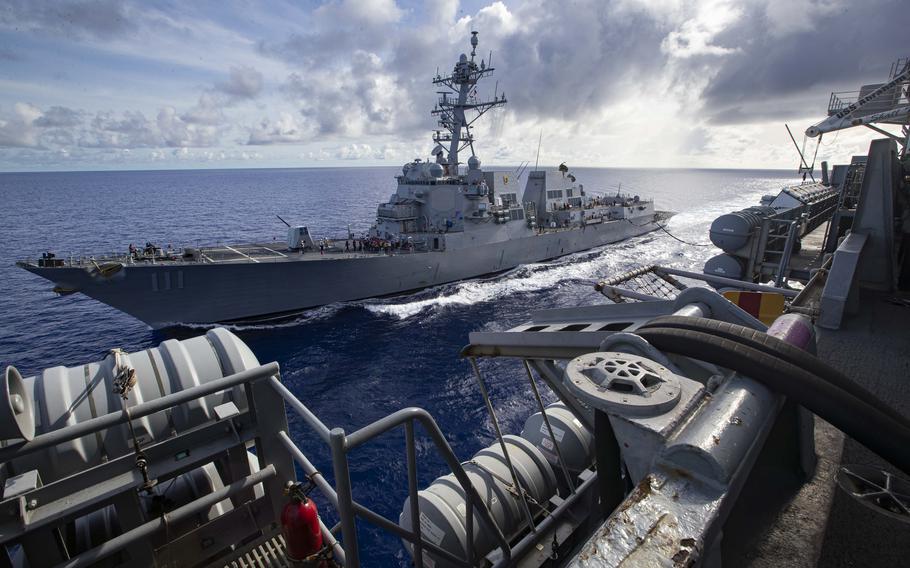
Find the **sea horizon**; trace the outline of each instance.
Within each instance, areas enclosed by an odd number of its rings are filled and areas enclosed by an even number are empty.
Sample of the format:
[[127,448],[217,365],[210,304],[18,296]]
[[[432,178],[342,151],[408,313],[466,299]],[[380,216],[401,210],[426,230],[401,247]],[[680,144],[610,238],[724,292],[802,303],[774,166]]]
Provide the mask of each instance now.
[[[49,169],[41,170],[0,170],[0,175],[9,174],[38,174],[123,173],[160,172],[213,172],[236,171],[254,171],[258,170],[269,171],[304,170],[336,170],[380,168],[400,169],[400,165],[370,164],[360,165],[329,165],[238,167],[203,168],[199,167],[177,168],[134,168],[112,169],[86,169],[64,170]],[[769,168],[673,167],[636,166],[602,166],[572,165],[573,169],[630,170],[659,171],[737,171],[764,172],[790,172],[793,168]],[[494,164],[483,166],[488,170],[518,169],[520,165],[500,165]],[[558,165],[541,165],[537,168],[548,169],[556,169]]]

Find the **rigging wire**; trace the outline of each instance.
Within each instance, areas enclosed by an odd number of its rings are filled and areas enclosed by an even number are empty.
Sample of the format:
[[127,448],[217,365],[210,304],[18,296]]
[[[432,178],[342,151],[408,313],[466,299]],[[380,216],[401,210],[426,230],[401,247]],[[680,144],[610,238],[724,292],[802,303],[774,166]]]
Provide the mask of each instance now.
[[[681,243],[692,246],[707,247],[714,246],[710,243],[696,243],[687,241],[680,238],[673,234],[663,225],[655,221],[655,225],[669,236]],[[647,225],[648,223],[641,225],[637,225],[629,219],[624,219],[628,222],[634,226],[638,227]]]

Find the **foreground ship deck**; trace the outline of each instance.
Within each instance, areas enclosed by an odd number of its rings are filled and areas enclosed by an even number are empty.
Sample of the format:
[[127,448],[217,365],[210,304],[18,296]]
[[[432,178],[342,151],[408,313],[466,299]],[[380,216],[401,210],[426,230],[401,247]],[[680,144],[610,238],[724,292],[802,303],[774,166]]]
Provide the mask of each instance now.
[[[370,551],[359,549],[356,519],[376,525],[407,542],[416,566],[586,566],[652,565],[807,566],[822,559],[883,565],[902,558],[907,544],[900,518],[874,512],[834,489],[843,438],[834,428],[798,408],[799,403],[819,412],[814,397],[785,397],[748,371],[718,367],[710,354],[684,355],[661,340],[671,325],[724,325],[781,340],[797,350],[815,350],[856,379],[854,389],[886,395],[898,411],[910,407],[907,394],[897,387],[908,360],[890,355],[908,340],[907,325],[889,302],[895,296],[859,291],[870,309],[846,315],[839,330],[815,330],[800,311],[821,309],[822,277],[769,328],[717,294],[704,288],[679,289],[675,298],[533,312],[531,320],[510,330],[474,332],[463,354],[472,359],[496,435],[492,445],[466,461],[454,455],[429,412],[411,407],[351,431],[323,422],[282,384],[277,363],[261,365],[241,341],[223,329],[130,355],[115,349],[104,361],[71,368],[55,367],[23,380],[7,368],[3,397],[17,403],[0,413],[5,488],[0,510],[6,512],[0,535],[16,565],[43,566],[133,565],[289,566],[287,539],[299,540],[296,532],[281,534],[280,512],[295,505],[283,488],[297,477],[294,462],[340,517],[337,526],[320,525],[321,541],[309,554],[342,566],[370,565]],[[406,450],[398,464],[409,481],[409,496],[397,521],[383,517],[351,498],[364,490],[350,474],[351,451],[392,430],[405,430]],[[500,432],[494,405],[484,387],[485,357],[512,358],[527,366],[514,377],[533,386],[528,395],[540,405],[518,436]],[[327,480],[289,437],[287,411],[332,455],[334,481]],[[452,472],[419,491],[417,472],[423,465],[416,445],[439,454]],[[860,438],[897,464],[909,465],[877,434]],[[854,524],[858,519],[880,532],[881,549],[873,550]],[[545,407],[537,393],[546,386],[562,403]],[[821,411],[836,426],[849,429],[849,419]],[[754,369],[744,352],[738,369]],[[893,471],[894,466],[873,456],[872,463]],[[39,409],[43,420],[33,424],[32,408]],[[892,431],[897,447],[909,440]]]

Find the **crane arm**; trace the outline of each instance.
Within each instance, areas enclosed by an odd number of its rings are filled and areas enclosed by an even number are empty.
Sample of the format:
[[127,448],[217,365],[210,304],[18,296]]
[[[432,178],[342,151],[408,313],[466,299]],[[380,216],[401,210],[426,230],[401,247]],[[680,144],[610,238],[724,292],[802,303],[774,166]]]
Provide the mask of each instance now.
[[875,90],[817,124],[808,128],[805,133],[809,137],[817,137],[824,133],[883,120],[900,118],[906,116],[909,106],[900,107],[858,118],[849,118],[852,113],[904,82],[910,81],[910,65],[901,72],[897,74],[888,82],[883,84]]

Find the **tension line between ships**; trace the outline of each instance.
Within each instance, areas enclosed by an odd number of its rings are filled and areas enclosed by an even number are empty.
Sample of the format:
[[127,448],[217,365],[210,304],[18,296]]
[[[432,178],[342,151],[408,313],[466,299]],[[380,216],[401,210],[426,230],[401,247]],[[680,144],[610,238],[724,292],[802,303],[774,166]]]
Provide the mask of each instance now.
[[[306,309],[336,302],[392,295],[508,270],[522,264],[544,261],[640,235],[656,229],[671,213],[655,211],[653,201],[636,196],[587,191],[564,166],[558,171],[484,171],[475,152],[474,123],[486,112],[507,103],[504,92],[484,101],[477,96],[478,83],[495,71],[482,59],[476,62],[477,32],[473,32],[470,55],[461,54],[450,75],[434,77],[433,84],[441,88],[433,113],[441,129],[434,133],[433,161],[416,160],[404,165],[391,198],[379,205],[376,220],[363,239],[347,238],[347,246],[314,238],[305,226],[289,227],[286,247],[265,243],[193,248],[163,253],[151,244],[144,250],[111,256],[99,255],[76,259],[55,257],[19,261],[17,265],[53,282],[59,293],[82,293],[129,314],[156,329],[180,324],[249,323],[288,318]],[[466,167],[459,158],[468,150]],[[356,252],[349,249],[351,240],[358,244]]]

